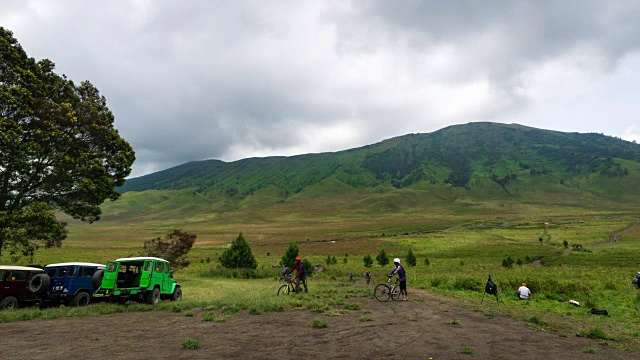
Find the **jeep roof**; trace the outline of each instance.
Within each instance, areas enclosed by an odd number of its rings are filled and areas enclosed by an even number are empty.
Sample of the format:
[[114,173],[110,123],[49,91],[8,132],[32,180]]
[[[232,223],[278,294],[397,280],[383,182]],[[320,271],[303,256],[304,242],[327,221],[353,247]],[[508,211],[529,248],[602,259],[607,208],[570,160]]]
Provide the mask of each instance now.
[[167,260],[155,257],[131,257],[129,258],[121,258],[114,260],[117,262],[135,261],[146,260],[158,260],[166,262],[170,262]]
[[44,270],[40,268],[21,266],[10,266],[0,265],[0,270],[13,270],[32,271],[37,271],[41,272]]
[[82,262],[69,262],[65,263],[61,263],[49,264],[45,267],[50,267],[69,266],[94,266],[98,267],[105,268],[105,264],[92,263]]

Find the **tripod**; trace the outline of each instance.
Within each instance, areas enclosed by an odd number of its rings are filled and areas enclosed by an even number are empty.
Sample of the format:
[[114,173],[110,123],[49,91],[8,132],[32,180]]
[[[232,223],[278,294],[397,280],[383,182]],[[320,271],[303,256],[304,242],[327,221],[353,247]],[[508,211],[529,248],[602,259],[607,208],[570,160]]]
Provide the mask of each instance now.
[[489,294],[495,296],[498,306],[501,300],[504,306],[506,306],[503,299],[500,296],[497,285],[493,282],[490,275],[489,275],[487,281],[485,285],[485,290],[482,297],[481,304],[483,304],[484,298],[486,294]]

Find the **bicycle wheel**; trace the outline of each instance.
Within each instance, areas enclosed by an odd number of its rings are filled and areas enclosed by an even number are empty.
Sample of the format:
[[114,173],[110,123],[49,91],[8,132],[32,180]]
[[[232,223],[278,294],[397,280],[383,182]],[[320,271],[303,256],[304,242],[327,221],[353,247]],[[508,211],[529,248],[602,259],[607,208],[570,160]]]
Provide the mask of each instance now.
[[390,297],[391,291],[390,287],[386,284],[378,284],[374,290],[374,297],[379,301],[383,302],[388,301]]
[[399,286],[395,286],[391,289],[390,296],[393,301],[394,299],[394,301],[399,299],[400,297],[400,288]]
[[278,296],[283,295],[289,295],[290,291],[290,288],[288,284],[284,284],[286,285],[282,285],[278,290],[277,294]]

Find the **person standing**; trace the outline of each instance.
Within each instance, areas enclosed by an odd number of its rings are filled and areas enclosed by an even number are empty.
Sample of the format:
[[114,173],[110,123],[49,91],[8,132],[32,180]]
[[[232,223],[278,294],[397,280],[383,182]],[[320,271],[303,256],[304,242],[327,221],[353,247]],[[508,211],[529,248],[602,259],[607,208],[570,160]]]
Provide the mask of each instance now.
[[531,294],[531,292],[529,288],[527,287],[526,283],[523,282],[521,286],[518,290],[517,293],[520,300],[527,300]]
[[371,275],[369,270],[367,269],[365,272],[365,276],[366,284],[369,285],[371,280]]
[[306,281],[306,272],[303,264],[301,258],[300,259],[299,257],[295,259],[295,263],[292,267],[290,271],[292,274],[294,270],[295,271],[296,271],[295,281],[296,285],[296,292],[300,292],[300,284],[302,283],[304,287],[304,292],[308,292]]
[[387,276],[391,277],[397,274],[399,279],[400,285],[400,296],[402,301],[407,301],[408,299],[407,291],[406,286],[406,273],[405,269],[401,266],[399,258],[395,258],[394,261],[395,269]]

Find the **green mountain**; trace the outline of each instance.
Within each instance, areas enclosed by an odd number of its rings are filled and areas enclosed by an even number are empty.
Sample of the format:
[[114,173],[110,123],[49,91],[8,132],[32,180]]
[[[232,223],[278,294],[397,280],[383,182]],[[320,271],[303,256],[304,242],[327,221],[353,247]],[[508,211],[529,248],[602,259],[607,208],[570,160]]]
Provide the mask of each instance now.
[[137,216],[142,221],[174,218],[193,219],[224,215],[240,219],[250,216],[251,220],[316,217],[320,216],[415,213],[426,211],[448,213],[491,210],[501,206],[520,206],[603,207],[613,209],[620,204],[636,205],[640,200],[640,145],[600,134],[565,133],[522,126],[482,122],[451,126],[432,133],[400,136],[367,146],[338,152],[282,157],[250,158],[232,162],[212,160],[190,162],[170,169],[128,180],[120,190],[124,194],[119,200],[102,206],[106,219],[130,219]]

